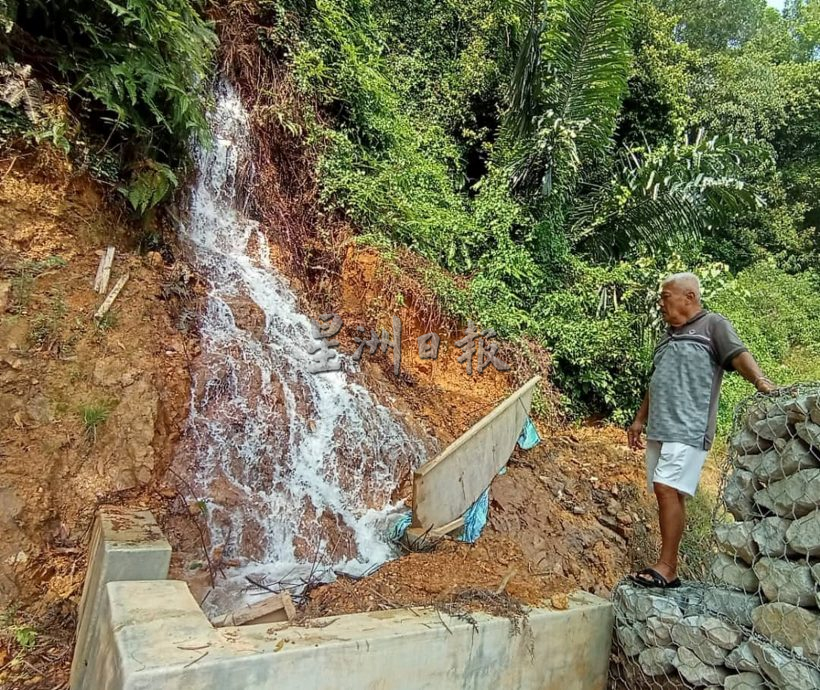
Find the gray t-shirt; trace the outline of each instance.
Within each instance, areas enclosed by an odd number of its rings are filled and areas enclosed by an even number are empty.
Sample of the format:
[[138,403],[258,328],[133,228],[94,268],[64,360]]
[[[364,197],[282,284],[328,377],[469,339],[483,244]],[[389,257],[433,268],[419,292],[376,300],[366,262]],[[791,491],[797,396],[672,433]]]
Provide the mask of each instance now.
[[649,410],[647,428],[647,439],[663,442],[677,442],[708,450],[714,439],[720,388],[724,371],[733,371],[731,361],[739,354],[747,350],[729,321],[721,315],[703,310],[680,327],[669,327],[655,348],[649,391]]

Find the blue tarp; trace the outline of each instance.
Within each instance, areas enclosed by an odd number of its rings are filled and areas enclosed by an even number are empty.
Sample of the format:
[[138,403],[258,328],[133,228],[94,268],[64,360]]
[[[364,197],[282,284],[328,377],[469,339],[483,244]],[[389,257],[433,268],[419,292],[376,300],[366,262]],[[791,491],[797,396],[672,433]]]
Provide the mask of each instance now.
[[[467,510],[464,514],[464,528],[458,540],[468,543],[474,543],[479,537],[487,522],[489,507],[489,488],[487,488]],[[541,440],[532,421],[527,417],[524,427],[517,442],[522,449],[527,450],[538,444]],[[391,527],[389,538],[393,540],[401,539],[411,523],[411,513],[405,513]],[[506,474],[506,466],[500,470],[498,474]]]

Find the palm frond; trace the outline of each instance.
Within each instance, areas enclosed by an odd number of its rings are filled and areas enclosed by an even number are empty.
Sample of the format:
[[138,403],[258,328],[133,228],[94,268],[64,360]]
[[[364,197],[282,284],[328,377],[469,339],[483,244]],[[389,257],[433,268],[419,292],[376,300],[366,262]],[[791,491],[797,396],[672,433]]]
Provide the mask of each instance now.
[[572,192],[580,168],[590,157],[606,152],[609,148],[622,96],[625,92],[629,61],[628,33],[630,25],[629,0],[559,0],[541,22],[532,17],[528,32],[521,44],[511,86],[510,106],[506,116],[506,127],[521,140],[510,167],[510,177],[514,188],[548,195],[557,183],[565,194]]
[[628,35],[631,23],[630,4],[627,0],[567,0],[558,7],[543,41],[543,61],[548,66],[551,76],[545,94],[546,101],[562,121],[574,123],[577,127],[576,144],[582,157],[608,148],[627,83],[627,77],[630,58]]
[[538,113],[541,85],[541,38],[546,26],[546,0],[531,0],[520,4],[521,19],[525,32],[520,44],[510,86],[508,120],[512,131],[519,137],[526,137],[532,134],[534,120]]
[[730,220],[735,214],[762,204],[762,200],[742,180],[742,169],[746,164],[767,154],[758,146],[726,137],[709,139],[700,131],[693,141],[654,151],[636,149],[624,151],[620,159],[622,168],[609,187],[589,196],[577,206],[573,217],[572,232],[582,245],[599,258],[621,257],[630,250],[640,246],[650,252],[660,252],[698,239],[713,226]]

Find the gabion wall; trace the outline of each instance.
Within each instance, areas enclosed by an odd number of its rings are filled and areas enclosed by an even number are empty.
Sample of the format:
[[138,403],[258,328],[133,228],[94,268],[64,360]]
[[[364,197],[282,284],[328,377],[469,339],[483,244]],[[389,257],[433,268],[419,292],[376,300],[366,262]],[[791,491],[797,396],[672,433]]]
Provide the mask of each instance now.
[[783,690],[820,690],[820,457],[820,384],[805,384],[768,396],[753,396],[738,408],[722,479],[721,501],[713,521],[713,556],[708,582],[691,582],[672,590],[648,589],[625,582],[617,587],[613,597],[617,621],[611,687],[620,689],[645,688],[773,688]]

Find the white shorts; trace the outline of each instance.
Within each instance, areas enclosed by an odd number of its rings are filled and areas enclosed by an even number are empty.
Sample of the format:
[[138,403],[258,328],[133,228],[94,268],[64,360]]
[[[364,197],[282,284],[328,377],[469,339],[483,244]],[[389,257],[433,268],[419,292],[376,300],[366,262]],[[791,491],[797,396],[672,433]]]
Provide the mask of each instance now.
[[691,497],[695,494],[703,466],[707,455],[707,451],[681,443],[648,440],[646,448],[646,466],[648,490],[653,493],[654,483],[663,484]]

